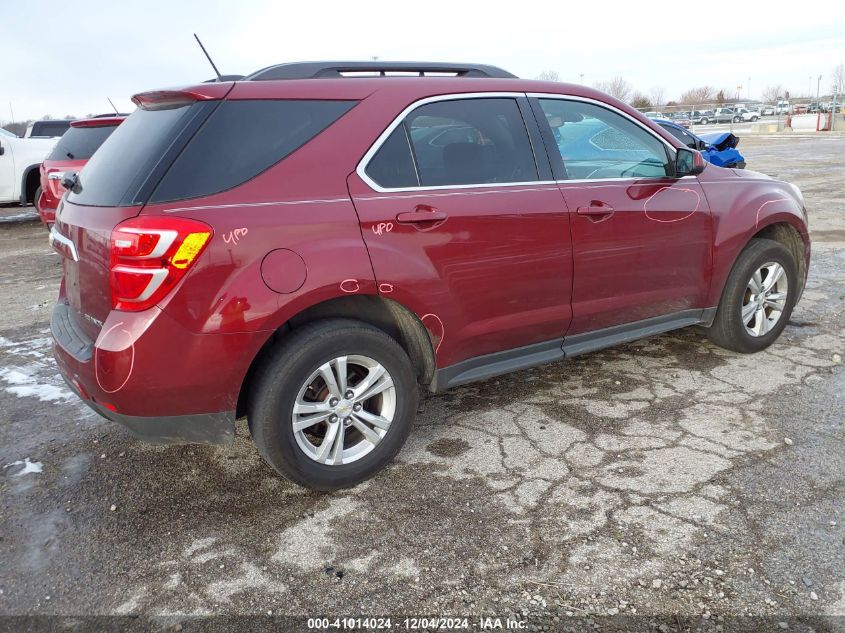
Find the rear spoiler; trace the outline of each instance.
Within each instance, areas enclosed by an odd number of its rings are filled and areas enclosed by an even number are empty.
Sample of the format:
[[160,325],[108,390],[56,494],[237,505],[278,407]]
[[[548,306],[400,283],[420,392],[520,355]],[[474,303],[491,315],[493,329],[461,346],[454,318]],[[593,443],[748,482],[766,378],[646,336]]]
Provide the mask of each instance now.
[[146,110],[158,110],[176,108],[200,101],[221,100],[229,93],[234,86],[234,82],[224,82],[222,83],[208,83],[197,86],[173,89],[150,91],[136,94],[132,98],[133,103],[140,108]]

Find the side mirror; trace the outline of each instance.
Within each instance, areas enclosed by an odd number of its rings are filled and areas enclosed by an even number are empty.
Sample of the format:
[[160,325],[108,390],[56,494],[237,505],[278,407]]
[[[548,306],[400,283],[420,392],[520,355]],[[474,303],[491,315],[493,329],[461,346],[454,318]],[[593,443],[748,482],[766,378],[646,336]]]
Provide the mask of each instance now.
[[0,155],[4,155],[5,151],[5,149],[3,146],[1,141],[0,144]]
[[705,162],[703,158],[699,152],[686,148],[678,148],[677,151],[675,165],[675,176],[679,178],[683,176],[700,174],[704,170]]

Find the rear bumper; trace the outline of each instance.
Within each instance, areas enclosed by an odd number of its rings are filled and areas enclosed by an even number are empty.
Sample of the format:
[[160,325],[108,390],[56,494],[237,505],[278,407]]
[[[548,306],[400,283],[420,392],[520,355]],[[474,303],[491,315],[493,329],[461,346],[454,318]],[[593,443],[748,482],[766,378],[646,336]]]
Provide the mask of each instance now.
[[235,411],[228,412],[174,416],[165,416],[149,417],[124,415],[110,410],[84,397],[77,387],[65,377],[66,383],[90,408],[103,417],[126,428],[132,436],[147,442],[157,444],[233,444],[235,431]]
[[234,436],[235,411],[243,379],[254,355],[253,347],[261,344],[255,334],[196,334],[188,331],[157,308],[141,313],[110,313],[95,342],[86,333],[76,312],[61,300],[54,308],[51,320],[54,354],[59,370],[71,389],[97,413],[124,426],[136,437],[155,443],[230,443]]

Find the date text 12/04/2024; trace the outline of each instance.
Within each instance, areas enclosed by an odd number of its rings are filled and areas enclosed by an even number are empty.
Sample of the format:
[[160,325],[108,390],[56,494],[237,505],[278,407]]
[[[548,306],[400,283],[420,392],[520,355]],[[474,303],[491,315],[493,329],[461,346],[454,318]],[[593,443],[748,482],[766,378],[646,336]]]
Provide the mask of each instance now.
[[526,630],[529,622],[509,617],[503,618],[494,616],[480,616],[476,621],[463,617],[408,617],[400,619],[395,619],[387,617],[308,618],[306,627],[310,630],[388,630],[396,628],[407,630]]

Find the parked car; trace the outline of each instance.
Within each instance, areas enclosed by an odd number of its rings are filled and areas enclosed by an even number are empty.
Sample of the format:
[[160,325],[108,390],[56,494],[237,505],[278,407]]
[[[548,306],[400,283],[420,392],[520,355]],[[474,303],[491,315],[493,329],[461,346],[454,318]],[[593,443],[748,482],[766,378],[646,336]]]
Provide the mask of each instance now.
[[49,229],[55,220],[55,210],[65,190],[62,181],[66,173],[79,171],[94,153],[126,117],[115,115],[108,115],[73,121],[69,129],[60,139],[51,152],[40,166],[40,185],[35,197],[36,205],[41,221]]
[[664,117],[663,113],[656,111],[649,111],[644,113],[646,117],[653,119],[658,118],[664,118]]
[[[237,82],[211,83],[135,95],[137,108],[67,184],[50,236],[65,271],[51,323],[57,365],[71,388],[94,410],[146,439],[162,442],[232,442],[235,418],[245,415],[261,455],[279,473],[302,485],[325,490],[351,486],[371,476],[393,458],[411,430],[420,388],[438,391],[682,327],[700,324],[714,343],[746,354],[767,348],[779,337],[804,286],[810,251],[803,198],[795,186],[756,173],[710,167],[699,154],[626,104],[588,87],[522,80],[496,67],[386,62],[314,63],[272,65]],[[352,71],[385,75],[351,78]],[[392,78],[393,70],[420,75]]]
[[71,120],[43,120],[30,123],[25,131],[24,138],[56,138],[60,137],[67,131],[71,124]]
[[691,124],[700,124],[705,125],[713,120],[713,110],[705,110],[703,111],[692,111],[689,113],[690,119]]
[[[759,119],[761,115],[758,111],[749,110],[744,108],[741,108],[735,111],[736,115],[743,121],[748,122],[755,122]],[[737,118],[734,118],[735,123]]]
[[780,115],[783,114],[790,114],[790,105],[788,100],[784,100],[777,103],[776,113]]
[[776,114],[776,107],[772,105],[763,105],[760,111],[762,116],[772,116]]
[[718,123],[740,122],[741,118],[736,111],[731,108],[720,107],[715,109],[712,116],[712,121]]
[[674,115],[671,120],[676,124],[688,130],[690,126],[690,117],[689,113],[681,112]]
[[736,148],[740,139],[730,132],[721,132],[697,135],[671,121],[665,120],[655,120],[660,126],[674,136],[689,148],[700,151],[706,161],[720,167],[744,169],[746,165],[745,159]]
[[38,184],[38,168],[43,159],[52,149],[58,139],[22,138],[0,127],[0,203],[17,203],[23,205],[34,202]]

